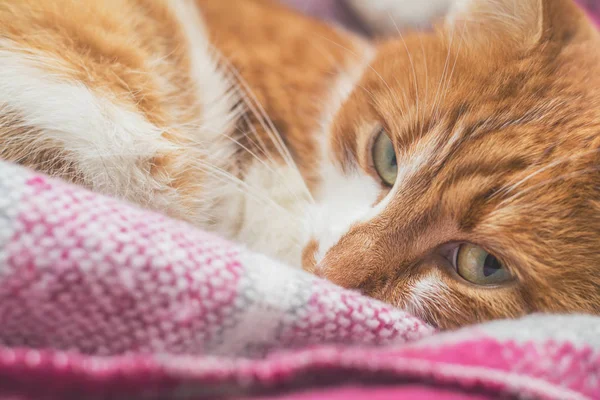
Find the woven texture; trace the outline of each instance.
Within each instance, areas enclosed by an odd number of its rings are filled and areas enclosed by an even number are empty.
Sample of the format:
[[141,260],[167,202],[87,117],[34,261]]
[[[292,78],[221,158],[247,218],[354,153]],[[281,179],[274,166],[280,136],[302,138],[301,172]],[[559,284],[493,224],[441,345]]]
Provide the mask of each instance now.
[[452,334],[439,334],[426,324],[408,314],[283,265],[178,222],[4,163],[0,163],[0,344],[0,398],[38,399],[79,398],[215,398],[311,387],[344,382],[387,382],[407,379],[453,386],[458,390],[526,394],[555,399],[600,397],[599,320],[593,317],[538,317],[475,327]]

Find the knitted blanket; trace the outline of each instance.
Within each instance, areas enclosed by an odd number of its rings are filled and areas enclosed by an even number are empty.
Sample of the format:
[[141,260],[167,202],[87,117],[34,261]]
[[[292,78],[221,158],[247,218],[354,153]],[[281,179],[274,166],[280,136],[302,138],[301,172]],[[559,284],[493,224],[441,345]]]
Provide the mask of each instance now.
[[600,398],[600,318],[585,316],[534,316],[518,321],[500,321],[449,333],[438,333],[421,321],[401,311],[283,265],[182,223],[5,163],[0,163],[0,399],[206,399],[272,396],[281,399],[319,399],[406,398],[423,399],[491,398],[499,394],[528,398],[571,399]]

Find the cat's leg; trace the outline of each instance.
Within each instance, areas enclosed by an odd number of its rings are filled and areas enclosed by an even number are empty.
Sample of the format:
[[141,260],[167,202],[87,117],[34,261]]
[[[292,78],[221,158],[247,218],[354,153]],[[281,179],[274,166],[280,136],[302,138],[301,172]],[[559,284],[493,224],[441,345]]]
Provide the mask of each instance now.
[[417,28],[428,27],[436,19],[442,17],[458,3],[464,0],[346,0],[357,15],[370,29],[374,33],[378,35],[396,35],[398,30],[402,30],[408,28]]
[[215,185],[208,184],[209,168],[218,168],[214,161],[229,156],[221,153],[228,146],[219,147],[220,133],[231,124],[231,100],[227,85],[211,60],[212,54],[200,28],[200,16],[192,2],[184,0],[102,0],[84,0],[77,2],[69,0],[20,0],[0,9],[0,157],[85,186],[95,191],[122,198],[200,225],[206,223]]

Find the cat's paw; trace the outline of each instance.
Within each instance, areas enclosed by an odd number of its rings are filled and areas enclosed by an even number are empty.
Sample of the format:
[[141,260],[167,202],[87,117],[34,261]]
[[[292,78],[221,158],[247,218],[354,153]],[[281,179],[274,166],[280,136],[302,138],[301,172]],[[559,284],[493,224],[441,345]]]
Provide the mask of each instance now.
[[398,30],[427,27],[438,18],[445,16],[448,12],[459,0],[428,0],[424,1],[414,0],[345,0],[349,5],[374,34],[381,35],[394,35]]

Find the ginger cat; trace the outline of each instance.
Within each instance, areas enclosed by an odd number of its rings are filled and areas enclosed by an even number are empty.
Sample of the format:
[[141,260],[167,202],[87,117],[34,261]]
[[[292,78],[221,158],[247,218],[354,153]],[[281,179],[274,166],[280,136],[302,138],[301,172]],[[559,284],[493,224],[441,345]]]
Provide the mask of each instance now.
[[0,0],[0,157],[179,218],[348,287],[409,310],[438,327],[449,328],[495,318],[517,317],[532,312],[600,312],[600,36],[571,0],[456,0],[436,29],[372,43],[264,0]]

